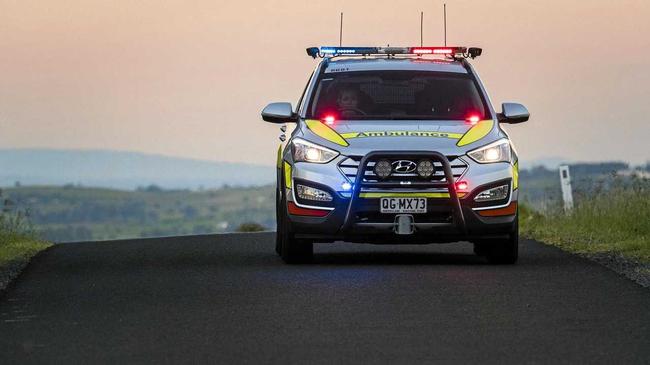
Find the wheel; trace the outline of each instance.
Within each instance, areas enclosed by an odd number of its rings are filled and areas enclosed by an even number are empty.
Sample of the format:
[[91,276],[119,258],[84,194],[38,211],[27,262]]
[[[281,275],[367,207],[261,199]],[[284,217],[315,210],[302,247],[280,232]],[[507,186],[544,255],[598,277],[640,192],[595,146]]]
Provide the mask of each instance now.
[[[486,252],[486,257],[491,264],[515,264],[518,258],[518,213],[515,218],[515,225],[511,233],[509,233],[508,238],[503,240],[499,240],[491,243],[485,246]],[[482,249],[481,245],[479,245]]]
[[282,193],[281,191],[282,187],[279,181],[277,187],[276,192],[276,223],[275,246],[275,252],[279,255],[281,255],[281,237],[280,239],[281,231],[281,211]]
[[281,257],[284,262],[291,264],[305,263],[310,261],[313,257],[313,243],[311,242],[296,239],[289,219],[287,215],[287,203],[284,185],[284,175],[281,174],[279,183],[280,189],[275,193],[280,195],[276,206],[276,251]]
[[284,262],[290,264],[309,263],[313,257],[313,243],[306,241],[296,239],[286,212],[283,208],[280,217],[279,237],[280,255]]

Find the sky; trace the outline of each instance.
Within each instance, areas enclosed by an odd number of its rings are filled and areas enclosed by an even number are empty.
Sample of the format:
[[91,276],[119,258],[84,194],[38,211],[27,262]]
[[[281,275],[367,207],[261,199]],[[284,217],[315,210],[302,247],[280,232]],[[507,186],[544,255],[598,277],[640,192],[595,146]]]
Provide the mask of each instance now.
[[[279,132],[278,126],[262,122],[259,113],[269,101],[297,101],[316,62],[305,54],[305,47],[338,44],[339,12],[344,12],[344,45],[419,45],[419,11],[424,11],[424,45],[440,45],[443,41],[442,14],[443,1],[330,0],[326,1],[194,1],[0,0],[0,148],[115,149],[221,161],[274,164]],[[530,122],[505,127],[514,140],[522,161],[558,157],[574,161],[624,160],[638,165],[650,159],[650,1],[522,1],[508,0],[490,1],[448,0],[448,44],[483,47],[483,56],[473,61],[498,111],[502,102],[521,102],[532,112]]]

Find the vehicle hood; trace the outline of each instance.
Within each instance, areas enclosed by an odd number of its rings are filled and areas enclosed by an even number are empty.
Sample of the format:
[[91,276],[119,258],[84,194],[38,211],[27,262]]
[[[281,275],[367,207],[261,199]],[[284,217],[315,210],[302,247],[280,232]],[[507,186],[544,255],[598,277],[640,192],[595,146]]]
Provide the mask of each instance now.
[[[478,140],[460,147],[457,144],[461,139],[473,126],[460,121],[416,121],[394,120],[380,121],[374,120],[372,121],[337,121],[329,127],[341,136],[349,145],[344,148],[340,145],[329,145],[349,155],[363,155],[371,151],[386,150],[393,150],[397,151],[406,150],[437,151],[447,155],[455,155],[464,154],[469,150],[499,138],[498,129],[495,122],[488,134]],[[320,136],[316,135],[314,140],[307,134],[304,135],[315,142],[324,139]],[[307,133],[313,132],[305,128]]]

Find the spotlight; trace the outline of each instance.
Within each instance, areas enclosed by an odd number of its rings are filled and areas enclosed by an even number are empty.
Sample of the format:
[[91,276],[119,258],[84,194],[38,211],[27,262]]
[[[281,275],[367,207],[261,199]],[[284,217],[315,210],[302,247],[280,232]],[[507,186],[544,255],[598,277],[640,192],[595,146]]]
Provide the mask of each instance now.
[[423,178],[428,178],[432,176],[435,169],[432,161],[428,160],[422,160],[418,163],[417,167],[417,171],[419,176]]
[[378,161],[377,161],[374,167],[374,172],[378,177],[382,179],[386,178],[390,175],[392,171],[392,167],[390,161],[383,159]]

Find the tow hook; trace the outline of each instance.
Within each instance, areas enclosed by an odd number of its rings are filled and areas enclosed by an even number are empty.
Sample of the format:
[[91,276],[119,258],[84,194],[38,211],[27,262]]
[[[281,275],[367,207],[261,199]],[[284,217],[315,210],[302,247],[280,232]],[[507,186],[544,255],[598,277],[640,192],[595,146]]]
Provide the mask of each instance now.
[[414,220],[413,215],[401,214],[395,216],[394,232],[399,235],[408,235],[414,233]]

